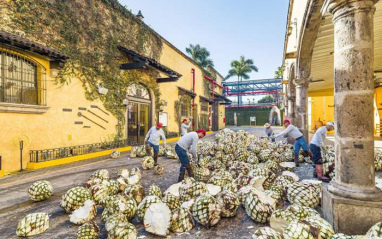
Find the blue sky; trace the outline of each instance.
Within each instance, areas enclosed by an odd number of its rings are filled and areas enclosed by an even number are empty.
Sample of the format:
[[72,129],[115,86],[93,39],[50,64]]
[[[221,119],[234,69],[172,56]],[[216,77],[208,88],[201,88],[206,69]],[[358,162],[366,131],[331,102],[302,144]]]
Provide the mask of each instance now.
[[258,79],[273,78],[277,67],[281,65],[283,51],[288,1],[283,0],[172,0],[118,0],[135,14],[140,10],[144,16],[144,21],[167,40],[184,52],[187,46],[198,43],[209,50],[215,65],[215,69],[225,77],[230,69],[230,62],[243,55],[254,60],[255,64],[259,69],[259,73],[251,73],[251,79]]

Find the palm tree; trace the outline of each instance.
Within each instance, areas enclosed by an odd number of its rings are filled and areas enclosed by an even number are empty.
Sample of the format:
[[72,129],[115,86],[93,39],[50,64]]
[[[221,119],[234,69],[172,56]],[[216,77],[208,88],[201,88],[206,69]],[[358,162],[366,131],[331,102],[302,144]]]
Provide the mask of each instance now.
[[[251,59],[247,59],[246,60],[244,56],[240,56],[240,60],[235,60],[231,62],[231,70],[229,70],[228,74],[225,79],[227,79],[233,76],[237,76],[238,78],[238,89],[240,88],[239,83],[244,77],[244,79],[248,79],[250,78],[249,74],[253,71],[258,72],[258,67],[255,66],[253,60]],[[238,95],[238,103],[240,106],[240,95]]]
[[202,47],[198,44],[194,45],[190,44],[190,46],[186,48],[186,51],[191,58],[199,65],[204,68],[207,69],[214,66],[214,65],[213,61],[209,58],[210,54],[210,52],[204,47]]
[[283,74],[283,70],[281,66],[277,68],[277,71],[275,71],[275,78],[278,79],[282,78]]

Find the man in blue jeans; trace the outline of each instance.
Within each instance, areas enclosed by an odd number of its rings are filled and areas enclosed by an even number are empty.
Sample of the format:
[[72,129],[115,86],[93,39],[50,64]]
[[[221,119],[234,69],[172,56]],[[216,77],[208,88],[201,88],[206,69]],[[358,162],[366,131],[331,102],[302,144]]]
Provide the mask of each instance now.
[[159,150],[159,143],[162,138],[164,147],[166,146],[166,138],[163,130],[161,129],[162,125],[163,124],[159,123],[157,125],[152,127],[148,132],[146,136],[144,142],[145,147],[146,145],[146,154],[150,156],[151,150],[150,148],[153,148],[154,152],[154,158],[155,166],[158,165],[157,160],[158,160]]
[[175,150],[181,162],[180,172],[178,180],[178,182],[180,182],[184,179],[185,175],[185,171],[187,170],[189,178],[194,176],[193,172],[187,152],[188,150],[192,155],[194,160],[197,162],[197,146],[198,140],[202,138],[206,135],[206,131],[203,129],[201,129],[194,132],[192,132],[188,133],[181,137],[181,138],[177,143],[175,147]]
[[284,124],[285,128],[286,129],[273,137],[275,138],[287,135],[287,134],[294,139],[295,139],[294,148],[294,161],[296,165],[296,167],[299,167],[299,154],[300,148],[302,148],[305,154],[309,155],[312,159],[312,153],[309,149],[307,145],[306,141],[303,135],[298,129],[298,128],[292,125],[289,120],[284,120],[283,124]]

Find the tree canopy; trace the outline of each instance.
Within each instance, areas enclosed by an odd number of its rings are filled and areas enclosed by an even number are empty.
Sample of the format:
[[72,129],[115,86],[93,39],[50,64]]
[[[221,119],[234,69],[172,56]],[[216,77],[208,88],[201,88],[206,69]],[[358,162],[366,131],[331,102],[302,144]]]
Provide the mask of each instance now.
[[205,69],[206,69],[210,68],[214,66],[213,60],[209,58],[210,56],[210,52],[204,47],[202,47],[198,44],[194,45],[190,44],[190,46],[186,48],[186,51],[189,56],[199,65]]
[[243,57],[242,55],[239,60],[235,60],[231,62],[231,70],[229,70],[228,74],[225,79],[227,79],[233,76],[237,76],[238,77],[238,81],[240,81],[244,78],[245,79],[249,79],[249,73],[251,73],[253,71],[258,72],[258,67],[254,65],[254,61],[251,59],[245,59],[244,55]]

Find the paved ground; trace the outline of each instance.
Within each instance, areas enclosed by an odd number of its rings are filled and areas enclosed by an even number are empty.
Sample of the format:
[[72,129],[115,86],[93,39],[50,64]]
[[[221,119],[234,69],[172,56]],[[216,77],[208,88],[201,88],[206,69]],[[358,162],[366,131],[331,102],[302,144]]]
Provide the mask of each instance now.
[[[118,159],[103,158],[74,163],[40,170],[32,172],[25,172],[21,174],[10,176],[0,179],[0,239],[16,238],[15,231],[19,220],[27,214],[37,212],[45,212],[49,214],[50,218],[50,229],[44,233],[31,238],[45,239],[56,238],[76,238],[76,232],[78,227],[69,222],[69,217],[59,205],[62,195],[70,188],[76,186],[83,186],[86,181],[95,170],[103,168],[109,170],[111,177],[116,179],[118,171],[122,168],[140,167],[140,158],[131,159],[126,155]],[[221,220],[218,225],[212,228],[208,228],[198,225],[190,232],[178,235],[172,233],[170,238],[251,238],[251,234],[262,224],[257,224],[248,217],[242,208],[240,208],[238,214],[233,218]],[[161,176],[155,175],[152,170],[148,171],[142,170],[142,184],[146,190],[153,183],[159,185],[163,192],[166,189],[177,180],[179,169],[179,163],[175,160],[160,158],[159,161],[165,168],[165,174]],[[29,200],[27,193],[29,186],[34,182],[41,179],[48,180],[53,184],[55,190],[53,195],[49,200],[41,202],[33,202]],[[311,178],[312,172],[311,166],[307,164],[303,164],[297,171],[301,178]],[[136,220],[133,221],[137,228],[139,238],[154,238],[156,237],[144,231],[143,225]],[[264,128],[259,127],[232,127],[233,130],[243,129],[261,136]],[[100,238],[107,238],[106,232],[100,220],[101,210],[100,208],[97,218],[98,224],[101,225],[101,233]],[[204,140],[213,140],[214,136],[213,134],[204,138]],[[276,133],[282,130],[280,128],[275,128]]]

